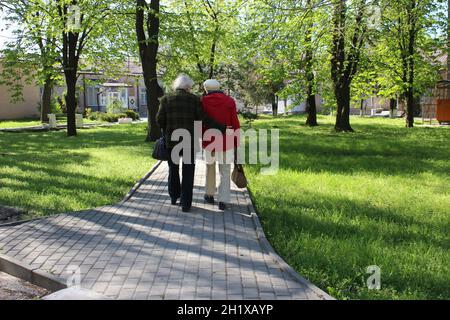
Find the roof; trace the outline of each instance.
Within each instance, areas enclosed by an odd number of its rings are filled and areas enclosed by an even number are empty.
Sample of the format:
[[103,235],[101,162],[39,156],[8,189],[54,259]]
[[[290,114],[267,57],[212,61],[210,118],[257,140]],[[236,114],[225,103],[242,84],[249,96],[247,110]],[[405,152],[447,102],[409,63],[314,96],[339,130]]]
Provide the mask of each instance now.
[[437,82],[437,87],[440,88],[450,88],[450,80],[441,80]]

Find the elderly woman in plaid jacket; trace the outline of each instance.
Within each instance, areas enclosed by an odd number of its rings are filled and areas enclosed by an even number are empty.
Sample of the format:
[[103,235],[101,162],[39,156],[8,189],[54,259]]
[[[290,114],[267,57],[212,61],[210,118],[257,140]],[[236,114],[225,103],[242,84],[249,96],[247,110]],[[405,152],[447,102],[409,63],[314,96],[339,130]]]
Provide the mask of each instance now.
[[[227,127],[218,123],[207,116],[204,112],[199,97],[191,93],[194,83],[187,75],[180,75],[173,84],[174,94],[164,96],[161,100],[160,109],[157,116],[158,123],[162,130],[165,137],[166,145],[171,156],[169,160],[169,192],[173,206],[181,197],[181,204],[183,212],[187,212],[191,210],[192,203],[194,180],[196,151],[198,151],[197,142],[194,136],[195,121],[202,121],[205,126],[225,132]],[[184,129],[184,132],[189,133],[189,137],[182,137],[172,142],[172,134],[180,129]],[[186,146],[186,138],[190,139],[189,148],[180,149],[179,155],[177,147],[175,154],[172,151],[181,143]],[[179,169],[180,161],[182,157],[182,184],[180,181]]]

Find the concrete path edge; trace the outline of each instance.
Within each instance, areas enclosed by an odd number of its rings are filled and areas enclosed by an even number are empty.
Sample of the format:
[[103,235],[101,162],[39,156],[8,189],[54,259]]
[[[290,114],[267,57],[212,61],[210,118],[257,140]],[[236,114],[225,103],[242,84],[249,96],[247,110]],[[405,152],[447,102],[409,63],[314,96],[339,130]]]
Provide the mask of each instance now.
[[0,254],[0,271],[30,283],[37,286],[48,290],[54,292],[65,289],[67,288],[66,281],[61,278],[37,269],[33,269],[31,266],[24,263],[15,259],[2,254]]
[[142,185],[142,184],[146,182],[150,177],[158,168],[162,163],[162,161],[158,161],[152,168],[141,180],[137,182],[120,203],[121,204],[123,204],[127,202],[128,200],[132,198],[132,197],[138,190]]

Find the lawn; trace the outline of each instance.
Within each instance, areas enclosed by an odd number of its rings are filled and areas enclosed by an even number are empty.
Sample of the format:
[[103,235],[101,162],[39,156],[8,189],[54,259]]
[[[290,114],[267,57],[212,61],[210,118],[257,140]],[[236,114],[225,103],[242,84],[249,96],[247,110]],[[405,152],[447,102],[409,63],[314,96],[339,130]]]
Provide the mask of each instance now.
[[[28,127],[41,126],[42,124],[41,120],[35,119],[22,119],[18,120],[0,120],[0,129],[7,129],[24,127]],[[85,124],[105,124],[106,122],[97,121],[93,121],[88,119],[84,119],[83,122]],[[58,125],[64,125],[68,122],[67,121],[65,117],[58,117],[57,120]]]
[[125,125],[84,130],[79,130],[79,135],[74,138],[67,138],[65,131],[41,133],[0,133],[0,204],[19,207],[32,211],[30,216],[35,217],[58,213],[75,211],[107,205],[114,204],[122,199],[134,184],[138,180],[150,169],[154,162],[151,158],[151,146],[144,143],[146,128],[146,124]]
[[[320,117],[320,128],[304,127],[305,117],[290,117],[273,120],[260,120],[253,123],[256,128],[280,128],[281,148],[280,171],[274,176],[259,175],[259,166],[247,166],[252,196],[269,240],[280,255],[302,275],[338,299],[450,299],[450,128],[423,128],[405,129],[403,120],[352,118],[355,134],[338,134],[333,131],[333,118]],[[381,268],[381,291],[371,291],[367,289],[366,280],[370,275],[366,274],[367,266],[376,265]]]
[[0,129],[7,129],[12,128],[27,127],[39,126],[42,124],[40,120],[30,119],[23,119],[19,120],[0,120]]

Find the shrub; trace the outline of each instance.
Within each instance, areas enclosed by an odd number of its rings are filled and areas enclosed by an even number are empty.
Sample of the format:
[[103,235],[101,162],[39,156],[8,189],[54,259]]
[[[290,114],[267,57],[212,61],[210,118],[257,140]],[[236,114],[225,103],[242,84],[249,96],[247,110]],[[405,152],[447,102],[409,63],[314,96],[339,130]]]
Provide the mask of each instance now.
[[122,102],[118,100],[114,100],[107,105],[107,113],[112,114],[120,114],[125,112],[126,110],[123,106]]
[[102,113],[98,112],[86,112],[86,118],[90,120],[95,121],[101,120],[101,117]]
[[51,113],[54,114],[63,114],[63,108],[58,100],[59,99],[52,98],[51,103]]
[[101,121],[113,123],[118,121],[121,118],[130,118],[134,120],[139,120],[139,114],[131,110],[128,110],[123,113],[113,113],[91,112],[87,110],[86,111],[86,118],[93,121]]
[[107,122],[114,123],[112,122],[117,122],[120,117],[120,115],[119,114],[107,113],[102,113],[100,116],[100,120]]
[[133,119],[133,121],[139,120],[140,118],[139,114],[136,112],[132,110],[126,110],[126,112],[125,113],[127,117]]

